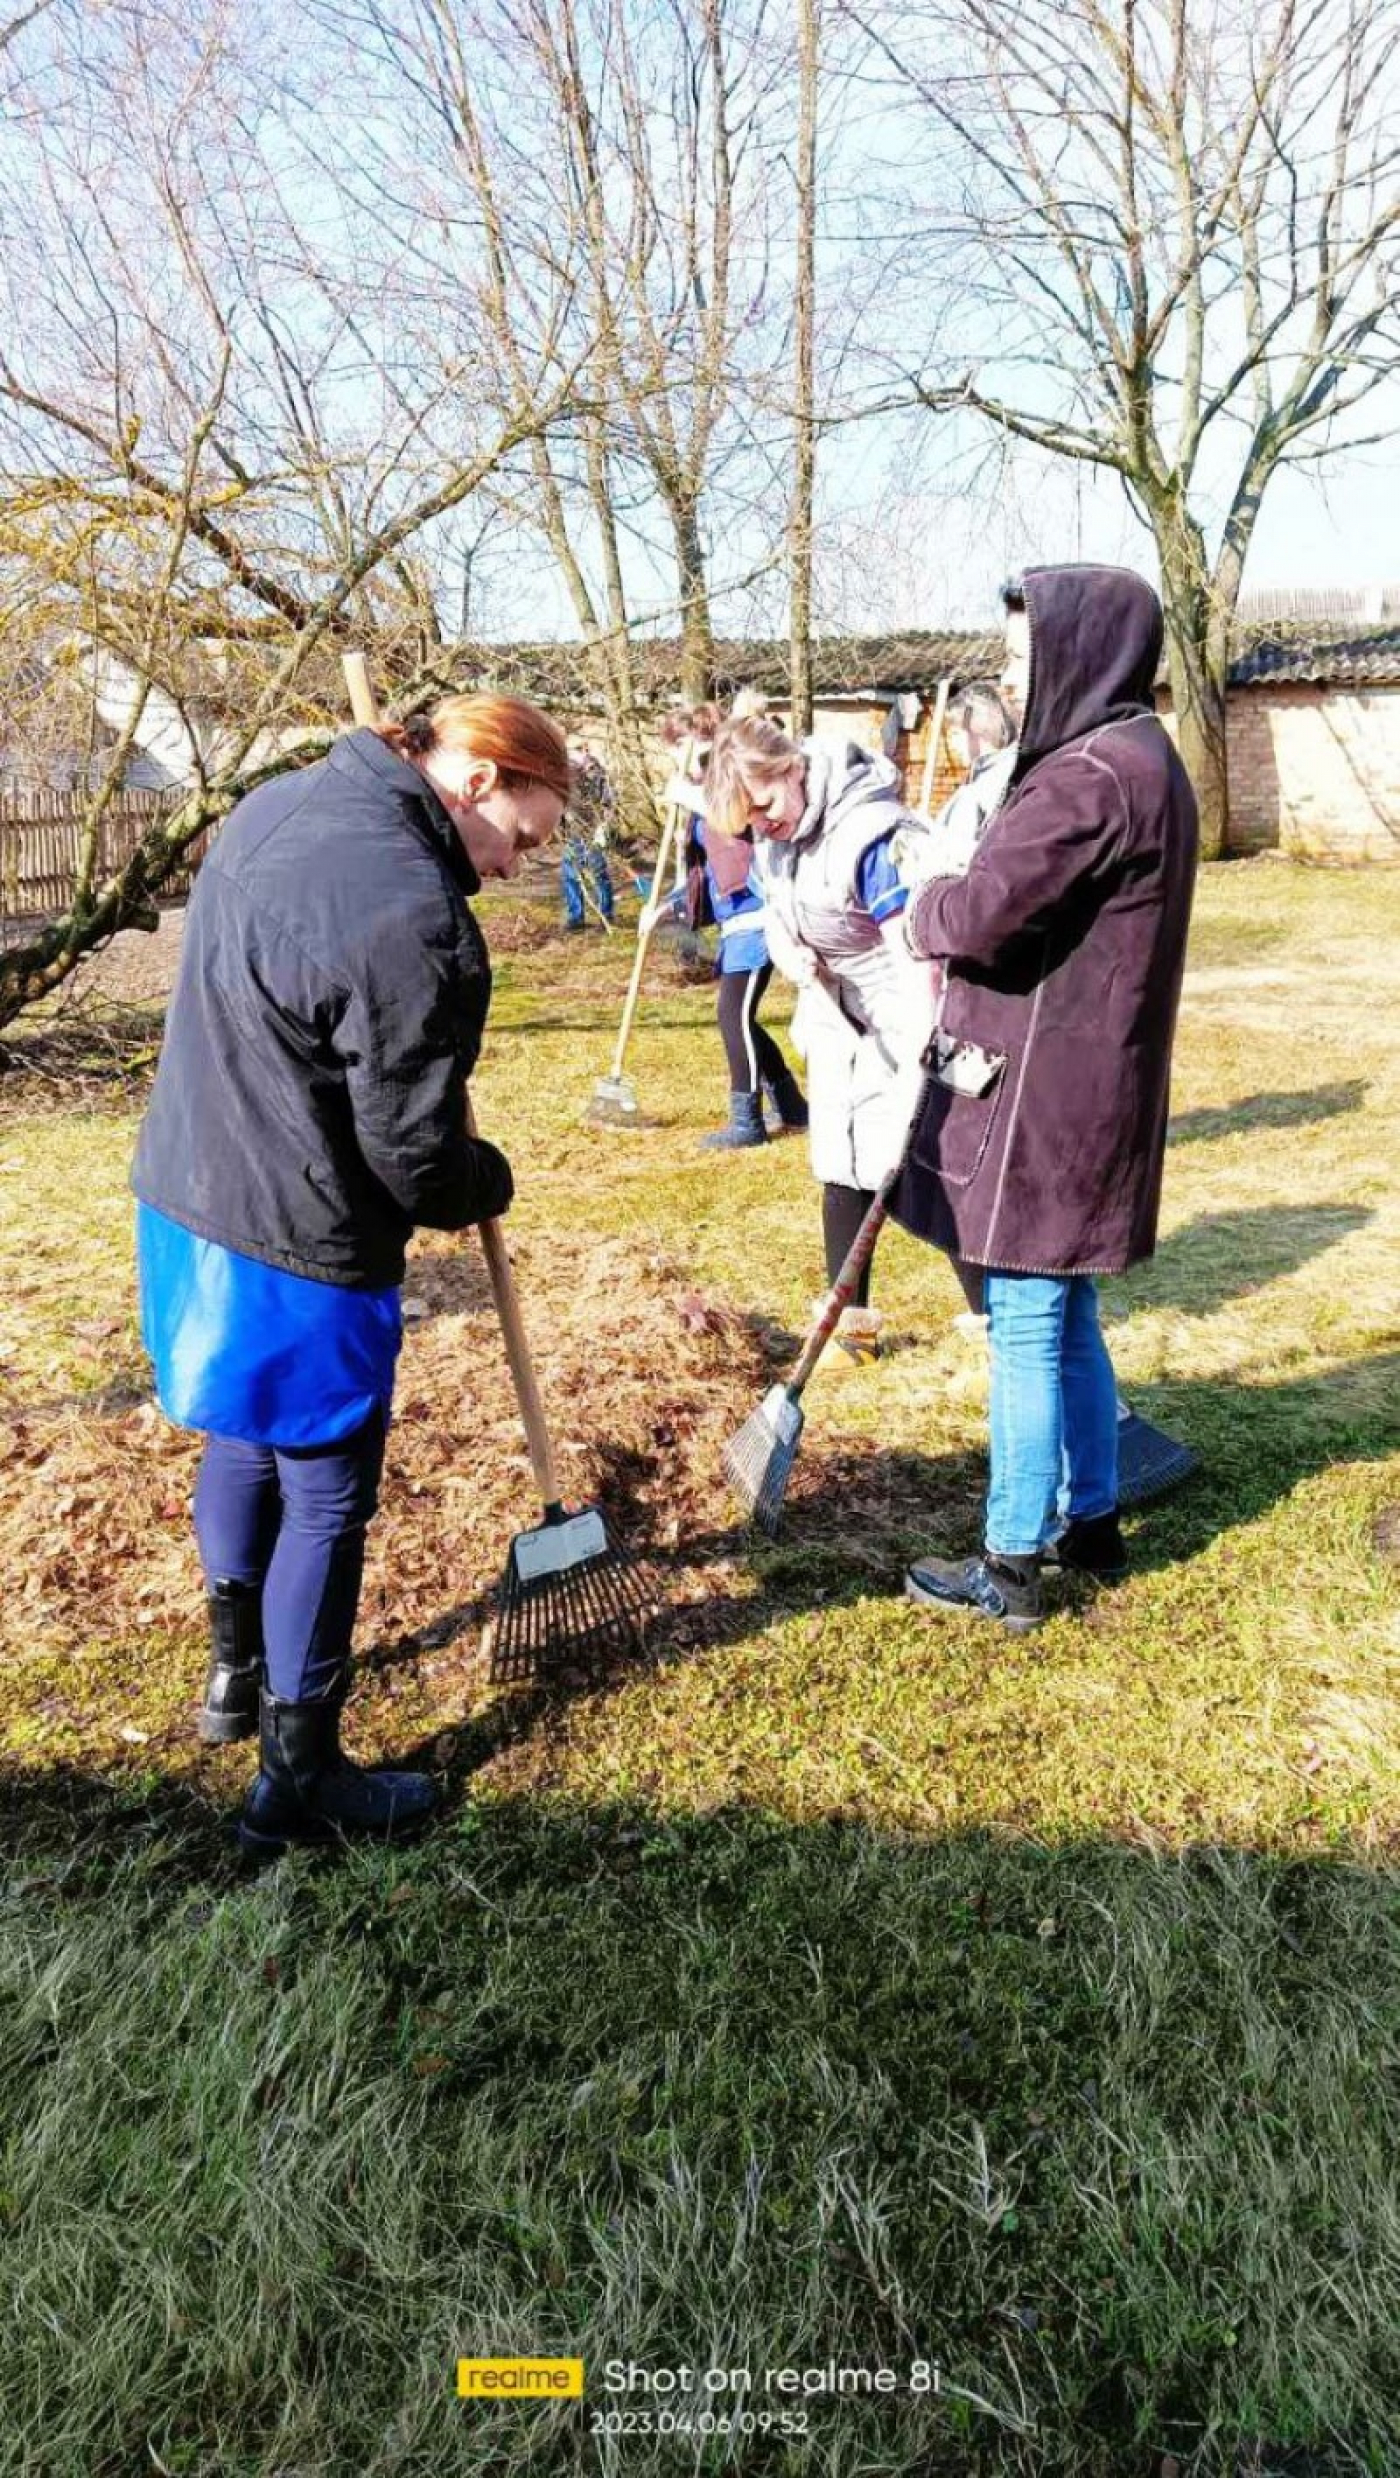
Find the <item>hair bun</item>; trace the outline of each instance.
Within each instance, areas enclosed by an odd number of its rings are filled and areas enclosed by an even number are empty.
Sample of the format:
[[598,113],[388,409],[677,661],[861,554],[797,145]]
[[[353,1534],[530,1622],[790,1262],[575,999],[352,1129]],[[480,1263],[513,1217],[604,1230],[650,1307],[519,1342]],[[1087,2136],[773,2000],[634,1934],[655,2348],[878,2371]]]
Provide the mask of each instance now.
[[437,737],[436,726],[432,714],[425,709],[406,717],[400,728],[400,747],[407,756],[415,758],[426,756],[434,747]]

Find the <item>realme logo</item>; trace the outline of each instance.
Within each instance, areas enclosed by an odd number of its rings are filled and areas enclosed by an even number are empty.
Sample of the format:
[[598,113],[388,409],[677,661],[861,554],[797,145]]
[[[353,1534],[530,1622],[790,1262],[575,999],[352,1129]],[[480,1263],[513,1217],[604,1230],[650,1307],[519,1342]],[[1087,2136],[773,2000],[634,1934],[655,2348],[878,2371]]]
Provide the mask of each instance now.
[[457,2394],[463,2398],[518,2398],[543,2399],[583,2396],[584,2365],[582,2359],[510,2359],[462,2359],[457,2362]]

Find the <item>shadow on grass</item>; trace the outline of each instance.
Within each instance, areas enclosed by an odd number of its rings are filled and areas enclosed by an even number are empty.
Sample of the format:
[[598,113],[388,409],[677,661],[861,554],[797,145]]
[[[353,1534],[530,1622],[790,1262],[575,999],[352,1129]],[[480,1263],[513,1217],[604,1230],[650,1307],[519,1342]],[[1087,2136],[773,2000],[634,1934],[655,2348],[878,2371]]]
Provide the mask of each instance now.
[[[650,1630],[647,1660],[660,1665],[751,1636],[758,1621],[847,1607],[865,1598],[898,1595],[910,1558],[926,1552],[971,1555],[980,1547],[988,1466],[980,1451],[939,1455],[867,1445],[824,1450],[819,1427],[808,1432],[796,1461],[776,1541],[750,1530],[716,1472],[713,1522],[672,1545],[659,1537],[657,1507],[665,1507],[664,1454],[613,1450],[605,1456],[598,1498],[612,1531],[653,1573],[662,1613]],[[1302,1483],[1338,1461],[1377,1461],[1400,1453],[1400,1353],[1387,1353],[1311,1376],[1259,1386],[1219,1379],[1133,1385],[1133,1408],[1200,1452],[1203,1466],[1182,1488],[1134,1516],[1132,1563],[1137,1572],[1191,1560],[1223,1534],[1258,1520]],[[460,1769],[472,1769],[533,1726],[543,1712],[623,1684],[639,1664],[622,1662],[604,1679],[571,1668],[566,1655],[544,1678],[457,1724]],[[377,1671],[481,1629],[490,1608],[479,1595],[393,1645],[372,1648],[365,1666]],[[684,1575],[689,1589],[713,1567],[715,1588],[667,1607],[667,1582]],[[759,1591],[736,1590],[728,1578],[736,1556],[743,1559]]]
[[1363,1109],[1369,1087],[1364,1079],[1356,1078],[1293,1092],[1264,1092],[1225,1106],[1198,1108],[1171,1119],[1167,1141],[1172,1146],[1210,1140],[1257,1129],[1278,1130],[1314,1124]]
[[1286,1207],[1270,1204],[1202,1216],[1162,1239],[1152,1261],[1115,1280],[1115,1294],[1137,1307],[1176,1307],[1204,1317],[1236,1300],[1246,1298],[1303,1267],[1374,1220],[1373,1210],[1357,1205],[1320,1203]]
[[[540,1013],[517,1021],[505,1020],[498,1030],[513,1039],[537,1035],[552,1036],[579,1033],[600,1037],[616,1033],[620,1003],[608,994],[600,996],[596,1009],[585,1017],[571,1017]],[[665,1001],[649,1000],[644,992],[638,1019],[638,1034],[665,1030],[694,1032],[698,1029],[694,1008],[682,1014],[669,1011]],[[709,984],[697,976],[689,986],[703,991]],[[629,1043],[629,1059],[635,1056]]]
[[1301,1484],[1338,1462],[1375,1462],[1400,1454],[1400,1352],[1390,1352],[1343,1365],[1324,1374],[1258,1385],[1216,1380],[1133,1385],[1133,1408],[1199,1450],[1200,1470],[1172,1497],[1144,1508],[1131,1548],[1135,1570],[1190,1560],[1220,1536],[1262,1517]]
[[[457,1739],[450,1771],[469,1774],[574,1700],[619,1690],[643,1668],[662,1669],[712,1648],[749,1638],[760,1621],[841,1608],[900,1588],[905,1564],[935,1526],[957,1546],[976,1545],[986,1466],[975,1452],[944,1457],[871,1448],[826,1454],[810,1450],[797,1466],[777,1541],[751,1530],[716,1472],[713,1521],[673,1542],[663,1537],[665,1453],[605,1447],[596,1498],[613,1536],[642,1570],[656,1614],[648,1622],[644,1647],[600,1673],[576,1664],[563,1631],[546,1670],[485,1708],[446,1723],[402,1754],[404,1761],[430,1761],[444,1727]],[[493,1612],[490,1595],[477,1594],[406,1635],[365,1649],[364,1672],[382,1674],[479,1632]],[[732,1579],[736,1560],[759,1589],[736,1587]]]
[[[675,2440],[636,2429],[616,2461],[601,2460],[588,2418],[608,2408],[604,2364],[748,2368],[750,2391],[702,2407],[792,2406],[763,2385],[767,2367],[900,2369],[896,2396],[808,2394],[800,2437],[735,2433],[685,2466],[769,2478],[1159,2478],[1352,2478],[1398,2465],[1400,2352],[1388,2295],[1400,2189],[1392,2098],[1374,2065],[1400,2014],[1393,1885],[1381,1871],[1232,1850],[1147,1854],[1090,1837],[1052,1847],[984,1832],[918,1839],[839,1820],[800,1828],[743,1808],[672,1817],[641,1806],[492,1801],[451,1814],[416,1850],[298,1861],[247,1880],[214,1847],[199,1803],[160,1788],[106,1806],[77,1775],[1,1787],[12,1858],[0,1918],[6,2012],[0,2279],[15,2302],[6,2357],[12,2431],[43,2443],[45,2468],[116,2478],[138,2468],[368,2469],[387,2434],[403,2470],[575,2478],[604,2466],[657,2478],[682,2464]],[[584,2408],[473,2408],[452,2399],[453,2359],[514,2349],[585,2359]],[[66,2298],[83,2299],[85,2380],[76,2381]],[[938,2366],[937,2391],[911,2390],[914,2363]]]

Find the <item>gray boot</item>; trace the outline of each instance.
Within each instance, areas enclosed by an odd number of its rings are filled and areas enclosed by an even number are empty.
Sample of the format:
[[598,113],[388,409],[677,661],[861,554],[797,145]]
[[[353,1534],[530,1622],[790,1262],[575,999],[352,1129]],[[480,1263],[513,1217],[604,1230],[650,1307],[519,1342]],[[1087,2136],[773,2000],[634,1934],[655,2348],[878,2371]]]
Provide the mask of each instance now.
[[739,1149],[766,1143],[769,1138],[764,1120],[760,1093],[732,1092],[730,1098],[730,1120],[728,1126],[702,1138],[702,1149]]

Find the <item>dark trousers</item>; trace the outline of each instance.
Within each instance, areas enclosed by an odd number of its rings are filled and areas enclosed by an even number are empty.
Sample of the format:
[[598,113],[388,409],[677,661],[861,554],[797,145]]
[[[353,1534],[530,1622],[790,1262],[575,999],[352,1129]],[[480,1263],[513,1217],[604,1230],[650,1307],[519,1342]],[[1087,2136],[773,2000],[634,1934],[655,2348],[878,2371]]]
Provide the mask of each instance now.
[[[876,1193],[829,1183],[823,1187],[823,1230],[828,1286],[834,1283]],[[951,1257],[950,1262],[970,1309],[981,1314],[983,1306],[983,1268]],[[865,1269],[855,1293],[855,1304],[865,1308],[869,1302],[869,1288],[872,1259]]]
[[[836,1282],[845,1259],[874,1200],[874,1192],[826,1182],[822,1192],[823,1231],[828,1287]],[[868,1307],[872,1260],[868,1261],[854,1293],[854,1305]]]
[[719,1027],[725,1049],[731,1093],[757,1094],[762,1080],[770,1083],[787,1073],[787,1063],[776,1041],[757,1021],[757,1011],[773,975],[771,963],[751,972],[723,972],[719,979],[717,1009]]
[[279,1699],[305,1703],[333,1693],[348,1662],[363,1573],[365,1530],[376,1509],[386,1441],[386,1413],[379,1408],[354,1435],[330,1445],[287,1450],[209,1435],[195,1490],[194,1522],[206,1580],[261,1584],[268,1690]]

